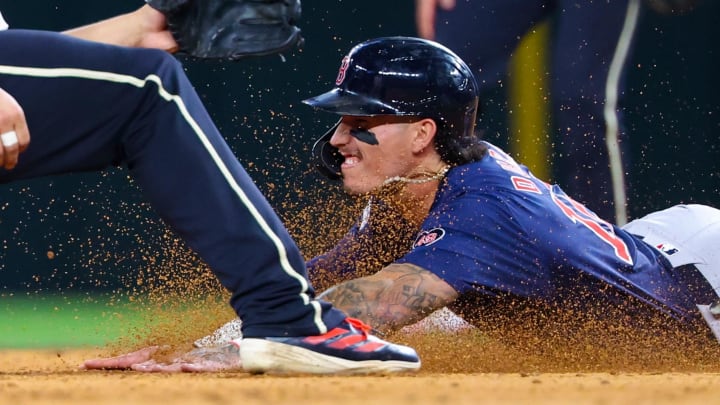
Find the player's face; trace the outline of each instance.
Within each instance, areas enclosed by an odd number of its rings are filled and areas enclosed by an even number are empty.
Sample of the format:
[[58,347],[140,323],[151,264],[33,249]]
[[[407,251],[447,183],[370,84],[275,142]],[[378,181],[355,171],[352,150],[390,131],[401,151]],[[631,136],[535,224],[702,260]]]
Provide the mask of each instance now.
[[[359,194],[369,192],[381,186],[386,179],[396,176],[406,176],[418,164],[413,160],[412,145],[413,132],[417,129],[414,122],[417,118],[390,116],[363,117],[357,116],[344,116],[341,122],[330,140],[331,145],[337,148],[344,158],[341,168],[344,188],[349,194]],[[350,134],[351,129],[370,131],[377,140],[378,144],[374,145],[361,141]]]

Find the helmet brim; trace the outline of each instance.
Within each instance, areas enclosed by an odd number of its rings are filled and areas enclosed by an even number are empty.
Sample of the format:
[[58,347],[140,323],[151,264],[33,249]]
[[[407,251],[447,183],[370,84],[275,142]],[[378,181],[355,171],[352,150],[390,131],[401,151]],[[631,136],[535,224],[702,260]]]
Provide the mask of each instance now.
[[366,116],[383,115],[416,115],[414,114],[407,114],[379,101],[375,99],[339,88],[335,88],[327,92],[314,97],[303,100],[303,103],[324,111],[342,115]]

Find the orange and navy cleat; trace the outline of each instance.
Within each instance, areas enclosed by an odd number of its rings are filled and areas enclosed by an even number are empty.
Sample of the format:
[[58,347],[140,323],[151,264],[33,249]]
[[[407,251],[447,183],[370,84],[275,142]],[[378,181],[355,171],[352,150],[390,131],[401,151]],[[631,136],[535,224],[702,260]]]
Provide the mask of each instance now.
[[285,337],[243,338],[239,343],[243,369],[250,373],[298,373],[321,374],[361,374],[392,373],[419,370],[421,363],[419,357],[412,348],[387,342],[370,334],[370,327],[357,319],[347,318],[343,323],[322,335],[301,337]]

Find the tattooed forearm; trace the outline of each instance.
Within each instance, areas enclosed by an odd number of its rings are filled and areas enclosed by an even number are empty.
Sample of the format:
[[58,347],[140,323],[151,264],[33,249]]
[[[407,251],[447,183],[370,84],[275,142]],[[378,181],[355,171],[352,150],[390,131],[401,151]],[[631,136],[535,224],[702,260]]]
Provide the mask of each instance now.
[[368,294],[376,288],[368,288],[368,280],[358,279],[343,283],[331,288],[323,293],[320,297],[332,303],[335,307],[340,309],[350,316],[368,322],[368,316],[372,311],[370,307],[373,303],[373,298],[368,298]]
[[331,302],[338,308],[344,311],[350,316],[358,318],[380,330],[396,329],[419,320],[435,310],[454,300],[458,295],[449,285],[430,272],[414,265],[406,264],[393,264],[372,276],[352,280],[333,287],[324,293],[321,297]]

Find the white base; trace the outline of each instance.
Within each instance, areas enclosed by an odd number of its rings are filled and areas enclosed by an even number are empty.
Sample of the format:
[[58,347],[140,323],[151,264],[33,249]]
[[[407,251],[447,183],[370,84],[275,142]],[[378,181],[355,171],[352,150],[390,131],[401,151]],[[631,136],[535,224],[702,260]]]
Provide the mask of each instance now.
[[712,332],[716,339],[720,342],[720,319],[715,318],[715,316],[711,313],[709,305],[697,305],[698,308],[704,319],[710,328]]

